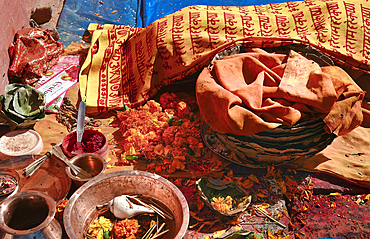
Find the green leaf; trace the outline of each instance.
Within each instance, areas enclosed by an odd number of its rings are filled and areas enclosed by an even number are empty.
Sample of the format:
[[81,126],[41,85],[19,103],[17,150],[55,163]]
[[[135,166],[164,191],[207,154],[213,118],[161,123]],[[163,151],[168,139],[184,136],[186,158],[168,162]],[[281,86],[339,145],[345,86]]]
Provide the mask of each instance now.
[[13,100],[13,105],[14,111],[23,116],[27,117],[36,115],[40,113],[45,107],[44,99],[39,92],[34,89],[26,88],[21,88],[17,90]]
[[175,118],[174,116],[170,115],[167,121],[168,124],[171,125],[172,125],[173,122]]
[[179,119],[178,122],[178,126],[181,126],[183,124],[183,120],[181,119]]
[[192,113],[189,118],[190,121],[193,122],[194,122],[194,115]]
[[128,160],[134,160],[138,159],[138,156],[126,156],[125,158]]
[[5,87],[5,93],[0,96],[1,109],[0,116],[8,121],[11,127],[11,129],[15,129],[17,127],[23,128],[24,127],[28,127],[33,124],[37,121],[43,119],[45,116],[45,95],[40,91],[28,85],[20,84],[10,84]]

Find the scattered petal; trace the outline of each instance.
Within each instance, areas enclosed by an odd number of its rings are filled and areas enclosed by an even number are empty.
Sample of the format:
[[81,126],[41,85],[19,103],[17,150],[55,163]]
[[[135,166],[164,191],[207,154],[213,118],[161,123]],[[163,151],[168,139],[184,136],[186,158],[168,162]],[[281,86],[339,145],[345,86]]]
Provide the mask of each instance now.
[[260,184],[259,180],[257,178],[254,174],[250,174],[248,177],[248,178],[258,184]]
[[342,195],[338,192],[333,192],[335,193],[330,193],[331,196],[340,196]]
[[233,228],[237,231],[238,231],[242,229],[242,227],[241,227],[238,225]]
[[364,197],[364,201],[369,201],[370,199],[370,194],[368,194]]
[[214,232],[213,237],[216,238],[217,238],[223,235],[226,231],[225,229],[223,230],[222,230]]
[[260,193],[259,194],[258,192],[257,197],[262,198],[267,198],[267,195]]

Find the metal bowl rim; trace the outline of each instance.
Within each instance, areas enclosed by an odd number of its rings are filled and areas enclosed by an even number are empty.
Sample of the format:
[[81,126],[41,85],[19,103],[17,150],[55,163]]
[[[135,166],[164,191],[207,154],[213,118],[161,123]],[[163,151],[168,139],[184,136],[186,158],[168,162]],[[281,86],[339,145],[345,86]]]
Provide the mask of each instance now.
[[181,204],[183,213],[184,213],[183,217],[182,224],[179,230],[179,234],[173,239],[181,239],[185,234],[187,230],[189,223],[190,216],[188,204],[186,199],[182,192],[170,181],[157,174],[139,170],[122,170],[120,171],[106,173],[95,178],[87,182],[77,189],[70,198],[64,210],[63,221],[64,226],[68,237],[72,239],[77,237],[72,230],[72,226],[70,220],[70,215],[75,202],[82,193],[96,183],[112,177],[137,175],[143,177],[147,177],[156,179],[169,186],[177,196]]
[[29,190],[27,191],[19,192],[13,196],[8,198],[1,203],[0,208],[0,214],[3,214],[6,208],[5,207],[6,205],[18,200],[21,200],[22,198],[35,197],[42,198],[46,201],[45,202],[49,209],[49,212],[45,220],[37,226],[30,229],[22,230],[17,230],[10,227],[3,221],[3,217],[1,215],[0,217],[0,229],[2,229],[5,233],[9,233],[14,235],[28,235],[28,234],[36,232],[46,227],[51,223],[54,218],[56,211],[56,203],[52,197],[40,191],[33,190]]
[[80,158],[85,157],[91,157],[96,158],[100,160],[101,163],[102,161],[103,166],[102,170],[98,174],[91,178],[86,179],[82,179],[73,175],[71,172],[71,169],[68,167],[66,167],[66,173],[68,177],[75,181],[79,181],[82,182],[89,181],[96,177],[100,176],[105,173],[105,172],[107,168],[107,164],[108,164],[104,157],[103,158],[100,154],[92,153],[82,153],[84,154],[77,155],[70,159],[70,162],[73,163]]

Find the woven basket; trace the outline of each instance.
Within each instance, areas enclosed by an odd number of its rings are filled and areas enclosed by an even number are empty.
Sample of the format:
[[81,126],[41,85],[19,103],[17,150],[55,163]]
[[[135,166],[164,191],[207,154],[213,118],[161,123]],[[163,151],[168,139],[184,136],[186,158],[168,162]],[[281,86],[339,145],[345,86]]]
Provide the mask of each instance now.
[[[259,167],[263,167],[271,165],[280,165],[303,157],[307,158],[312,156],[323,150],[333,141],[336,136],[335,134],[328,134],[324,129],[324,123],[320,117],[312,120],[299,123],[291,127],[285,126],[281,126],[273,130],[268,130],[254,134],[244,136],[229,134],[222,134],[214,131],[210,131],[204,123],[203,127],[202,134],[207,146],[221,156],[227,159],[246,166]],[[225,148],[220,147],[220,142]],[[231,157],[233,151],[235,156]],[[214,138],[210,137],[212,134]]]
[[[257,167],[263,167],[271,165],[280,165],[304,157],[308,158],[318,153],[328,146],[334,139],[336,135],[327,133],[324,128],[325,124],[321,118],[315,118],[302,122],[300,122],[290,127],[285,125],[280,126],[272,130],[268,130],[254,134],[241,136],[230,134],[222,134],[209,129],[213,128],[203,124],[201,131],[204,143],[214,152],[222,157],[232,161],[246,166]],[[324,58],[320,52],[310,47],[303,48],[302,45],[300,50],[306,51],[304,56],[319,63],[321,66],[334,64],[328,58]],[[234,48],[215,55],[213,61],[221,59],[227,55],[238,54],[241,48]]]

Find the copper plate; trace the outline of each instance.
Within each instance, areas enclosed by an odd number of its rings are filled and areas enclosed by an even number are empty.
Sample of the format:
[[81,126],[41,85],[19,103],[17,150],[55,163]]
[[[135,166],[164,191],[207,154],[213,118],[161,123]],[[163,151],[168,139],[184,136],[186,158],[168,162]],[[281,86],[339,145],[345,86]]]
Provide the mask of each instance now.
[[52,197],[55,201],[57,205],[65,199],[70,189],[71,185],[71,179],[67,176],[65,168],[66,166],[60,161],[56,159],[52,158],[48,158],[42,166],[30,177],[26,177],[23,173],[23,169],[33,161],[41,156],[36,156],[26,155],[24,156],[19,156],[10,158],[0,162],[0,169],[6,168],[14,170],[19,173],[20,177],[19,187],[18,192],[21,192],[29,190],[34,190],[42,192]]

